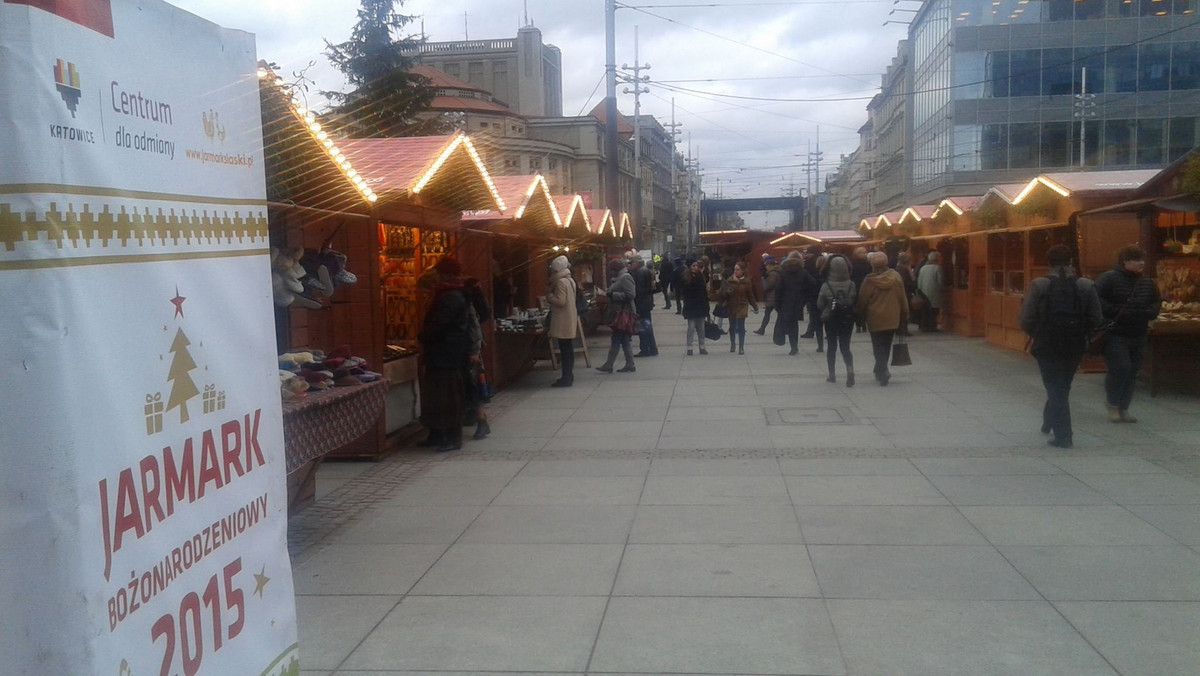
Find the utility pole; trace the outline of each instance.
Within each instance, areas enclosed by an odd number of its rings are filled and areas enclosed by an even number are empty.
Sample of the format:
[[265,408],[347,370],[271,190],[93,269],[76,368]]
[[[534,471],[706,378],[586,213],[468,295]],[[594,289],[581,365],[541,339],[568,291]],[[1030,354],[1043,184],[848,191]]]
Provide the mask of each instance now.
[[680,220],[678,213],[678,181],[676,151],[676,139],[681,133],[678,128],[682,125],[675,121],[675,100],[672,96],[671,105],[671,123],[667,126],[670,142],[671,191],[672,197],[672,239],[678,235],[678,224]]
[[620,69],[634,73],[631,75],[622,75],[621,79],[625,82],[633,85],[632,91],[629,87],[624,88],[623,93],[628,94],[632,93],[634,97],[634,180],[635,188],[634,205],[636,232],[643,233],[643,224],[651,220],[645,218],[645,208],[643,192],[641,165],[641,143],[640,94],[650,91],[642,84],[649,80],[649,76],[642,76],[641,71],[650,69],[650,64],[641,65],[638,54],[638,26],[634,26],[634,46],[635,56],[633,68],[623,63]]
[[823,158],[823,154],[820,148],[819,124],[816,131],[816,150],[810,157],[815,177],[815,191],[810,193],[813,200],[813,212],[816,230],[820,230],[820,213],[819,196],[822,191],[820,183],[820,163]]
[[616,0],[605,0],[606,24],[606,58],[605,155],[606,159],[605,172],[605,206],[614,212],[614,218],[619,217],[620,208],[618,135],[617,126],[618,113],[616,95],[617,78],[615,36],[615,22]]

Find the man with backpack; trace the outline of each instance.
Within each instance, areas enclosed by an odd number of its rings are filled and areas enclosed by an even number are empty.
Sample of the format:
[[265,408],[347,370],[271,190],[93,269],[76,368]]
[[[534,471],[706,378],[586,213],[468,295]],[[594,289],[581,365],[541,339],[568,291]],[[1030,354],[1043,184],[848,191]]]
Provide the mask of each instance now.
[[1061,448],[1070,448],[1073,444],[1069,400],[1071,384],[1085,351],[1087,338],[1102,321],[1100,302],[1092,281],[1075,275],[1071,267],[1072,255],[1070,248],[1060,244],[1050,247],[1047,252],[1048,276],[1033,280],[1025,297],[1020,314],[1020,325],[1033,342],[1031,352],[1037,361],[1047,395],[1043,411],[1042,433],[1054,435],[1048,444]]

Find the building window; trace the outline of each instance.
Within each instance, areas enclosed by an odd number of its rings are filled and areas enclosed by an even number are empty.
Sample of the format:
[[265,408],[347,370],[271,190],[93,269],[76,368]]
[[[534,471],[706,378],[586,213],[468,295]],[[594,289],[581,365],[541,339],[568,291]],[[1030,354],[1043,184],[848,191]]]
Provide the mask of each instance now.
[[1132,46],[1123,46],[1110,50],[1106,56],[1106,65],[1104,70],[1105,92],[1134,92],[1137,88],[1137,49]]
[[1010,125],[1009,131],[1010,139],[1010,168],[1039,168],[1040,159],[1039,154],[1040,144],[1039,123],[1018,123]]
[[1016,50],[1011,52],[1010,77],[1010,96],[1037,96],[1040,92],[1040,78],[1042,65],[1041,50]]
[[1165,138],[1167,130],[1167,119],[1138,119],[1136,130],[1137,151],[1136,164],[1144,165],[1164,164]]
[[1123,0],[1120,6],[1120,16],[1125,17],[1141,16],[1145,17],[1154,16],[1166,16],[1170,14],[1181,15],[1187,15],[1194,14],[1198,3],[1194,0]]
[[520,169],[520,157],[513,155],[506,155],[504,158],[504,169]]
[[1174,162],[1200,143],[1200,117],[1181,117],[1171,119],[1169,123],[1168,160]]
[[1165,91],[1169,89],[1171,54],[1171,46],[1167,44],[1144,44],[1139,46],[1139,74],[1138,91]]
[[999,170],[1008,168],[1008,126],[1004,124],[990,124],[983,127],[981,154],[981,167],[985,170]]
[[1042,76],[1042,96],[1067,95],[1073,93],[1073,50],[1069,48],[1044,49],[1042,56],[1043,69]]
[[457,63],[445,63],[442,67],[443,71],[448,75],[457,79],[460,78],[460,65]]
[[507,101],[508,95],[508,65],[507,61],[501,60],[493,63],[493,81],[491,91],[499,96],[504,97]]
[[1072,126],[1071,122],[1047,122],[1042,124],[1041,139],[1041,167],[1068,167],[1071,163],[1071,136]]
[[1106,120],[1104,126],[1104,164],[1108,166],[1124,166],[1133,163],[1133,120]]
[[468,76],[467,81],[471,84],[482,87],[486,84],[483,82],[484,74],[484,63],[481,61],[472,61],[468,63]]
[[542,167],[542,163],[540,158],[529,158],[529,170],[532,172],[540,172]]
[[1200,42],[1185,42],[1172,45],[1171,78],[1170,88],[1174,90],[1193,89],[1200,89]]

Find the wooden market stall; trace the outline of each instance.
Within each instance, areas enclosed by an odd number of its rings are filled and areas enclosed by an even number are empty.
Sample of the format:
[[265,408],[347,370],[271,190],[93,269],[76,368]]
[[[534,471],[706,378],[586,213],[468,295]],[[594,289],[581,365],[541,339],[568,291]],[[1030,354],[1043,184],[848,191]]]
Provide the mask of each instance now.
[[1152,396],[1165,388],[1200,394],[1200,281],[1200,150],[1193,151],[1151,178],[1126,201],[1085,211],[1078,216],[1081,239],[1091,238],[1099,243],[1091,253],[1091,266],[1098,273],[1113,267],[1115,251],[1126,244],[1137,243],[1146,251],[1147,274],[1154,275],[1162,300],[1159,318],[1151,325],[1149,351],[1141,376],[1149,381]]
[[536,174],[523,176],[500,176],[493,179],[506,205],[503,210],[464,215],[464,223],[473,236],[471,246],[481,257],[485,251],[490,264],[489,278],[493,287],[495,321],[485,328],[485,362],[495,387],[499,389],[530,369],[539,357],[549,354],[542,319],[546,311],[545,292],[548,278],[547,268],[563,229],[563,222],[543,176]]
[[373,279],[368,302],[354,309],[352,317],[358,317],[362,328],[370,326],[370,334],[361,338],[372,343],[372,359],[378,359],[389,385],[384,425],[377,436],[355,448],[342,449],[336,456],[377,459],[402,443],[415,431],[419,407],[419,344],[417,338],[430,297],[420,281],[441,258],[460,255],[462,232],[461,213],[472,210],[502,209],[504,204],[468,137],[459,133],[448,136],[342,140],[338,142],[347,161],[354,165],[357,177],[378,195],[373,205],[371,227],[357,229],[350,234],[356,246],[369,252]]

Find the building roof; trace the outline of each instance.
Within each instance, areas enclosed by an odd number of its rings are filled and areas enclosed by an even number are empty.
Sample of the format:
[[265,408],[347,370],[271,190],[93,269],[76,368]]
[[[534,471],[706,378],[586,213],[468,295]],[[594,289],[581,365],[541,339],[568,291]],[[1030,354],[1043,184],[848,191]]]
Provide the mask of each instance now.
[[563,228],[567,235],[581,235],[591,233],[591,228],[588,219],[588,213],[580,194],[555,196],[553,200],[560,217]]
[[898,223],[904,212],[899,211],[894,211],[881,214],[877,217],[871,226],[874,230],[883,225],[890,227]]
[[1158,170],[1120,170],[1116,171],[1094,171],[1053,173],[1043,174],[1033,180],[1044,179],[1050,181],[1072,192],[1102,191],[1117,190],[1135,190],[1139,188],[1158,174]]
[[587,209],[587,215],[591,230],[594,235],[609,235],[615,238],[618,234],[616,223],[610,210],[608,209]]
[[446,136],[356,139],[338,141],[341,150],[381,201],[404,200],[440,206],[457,211],[486,210],[504,211],[505,204],[478,154],[466,135],[461,132]]
[[492,180],[506,208],[500,210],[493,210],[483,213],[474,213],[463,216],[464,222],[492,222],[513,221],[527,228],[526,232],[551,233],[561,227],[561,221],[545,180],[540,174],[519,176],[495,176]]
[[796,240],[796,246],[808,243],[842,243],[861,242],[865,239],[858,230],[825,230],[823,231],[800,231],[790,232],[770,242],[771,246],[785,246],[792,240]]
[[417,64],[409,72],[429,79],[433,88],[438,91],[431,102],[430,109],[434,111],[459,112],[474,112],[510,115],[516,117],[524,117],[515,111],[502,104],[495,101],[491,93],[477,86],[461,80],[429,65]]
[[617,220],[617,232],[619,238],[627,238],[632,239],[634,235],[631,220],[629,214],[626,212],[622,212]]
[[[634,132],[634,127],[630,119],[618,111],[618,123],[617,128],[618,134],[628,135],[631,136]],[[603,100],[593,108],[589,115],[599,120],[603,124],[607,125],[607,114],[605,102]]]
[[915,218],[918,222],[930,218],[937,210],[939,205],[918,205],[909,207],[903,211],[900,220],[901,222],[910,218]]
[[943,206],[949,206],[956,214],[961,215],[965,212],[974,209],[982,200],[982,196],[971,196],[967,197],[948,197],[942,200],[939,204],[933,215],[935,215]]

